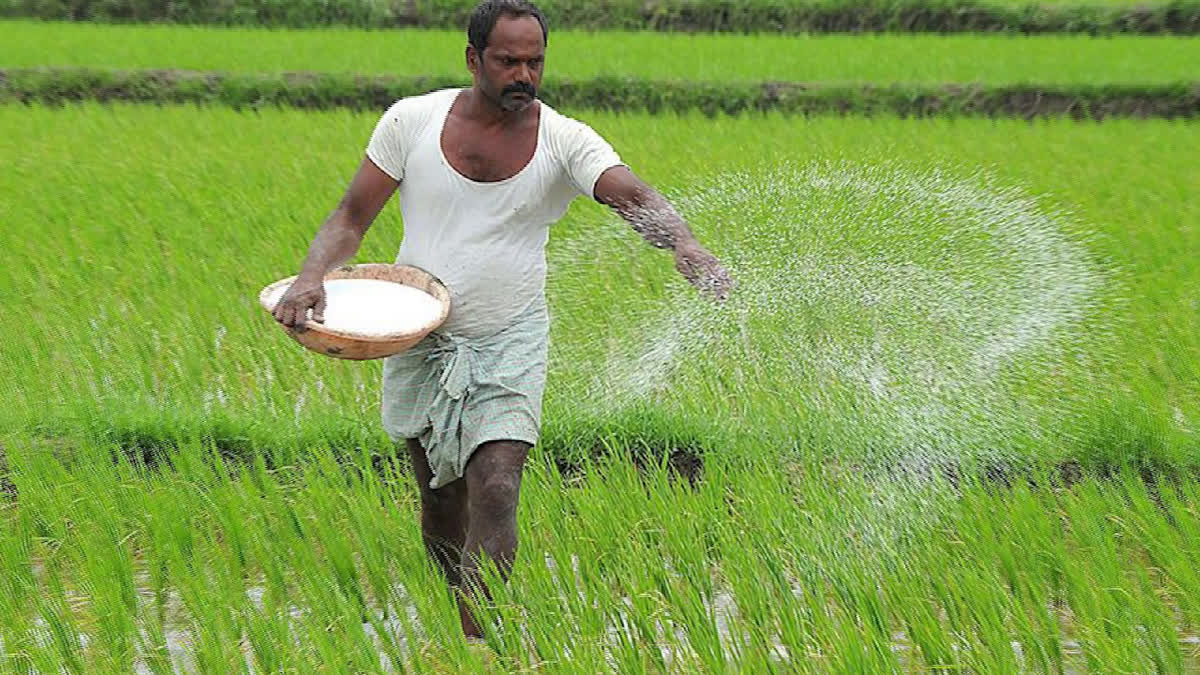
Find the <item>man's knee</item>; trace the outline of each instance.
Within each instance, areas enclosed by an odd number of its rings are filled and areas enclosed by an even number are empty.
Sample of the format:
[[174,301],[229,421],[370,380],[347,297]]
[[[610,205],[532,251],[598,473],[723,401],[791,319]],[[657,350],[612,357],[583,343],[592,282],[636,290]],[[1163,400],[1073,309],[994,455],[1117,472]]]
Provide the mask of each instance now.
[[520,476],[507,473],[501,473],[488,476],[481,480],[470,494],[473,512],[478,513],[486,517],[494,517],[498,518],[509,517],[515,513],[519,496]]
[[467,466],[468,492],[472,512],[486,518],[509,518],[515,514],[524,463],[530,447],[528,443],[517,441],[496,441],[482,444],[473,455]]

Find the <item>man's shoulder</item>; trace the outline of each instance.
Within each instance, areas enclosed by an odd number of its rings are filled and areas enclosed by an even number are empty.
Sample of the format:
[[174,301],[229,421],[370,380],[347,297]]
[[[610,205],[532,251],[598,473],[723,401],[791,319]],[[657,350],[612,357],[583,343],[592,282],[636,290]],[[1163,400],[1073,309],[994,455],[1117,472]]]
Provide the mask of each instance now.
[[588,123],[559,112],[542,102],[542,112],[550,137],[552,147],[557,151],[567,151],[582,143],[586,143],[599,136],[596,132]]
[[448,98],[455,96],[461,89],[453,88],[447,88],[399,98],[392,103],[384,114],[387,117],[403,117],[410,118],[414,116],[420,117],[427,114],[442,104]]
[[588,126],[583,122],[560,112],[544,102],[539,100],[540,111],[549,128],[553,130],[573,130],[581,126]]

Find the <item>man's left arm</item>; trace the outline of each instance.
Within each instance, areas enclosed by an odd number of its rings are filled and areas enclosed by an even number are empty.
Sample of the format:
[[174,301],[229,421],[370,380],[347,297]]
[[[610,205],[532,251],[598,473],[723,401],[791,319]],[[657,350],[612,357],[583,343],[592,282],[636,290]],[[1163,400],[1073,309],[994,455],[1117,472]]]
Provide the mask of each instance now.
[[657,191],[639,178],[626,166],[620,165],[605,170],[595,184],[593,195],[596,200],[613,208],[653,247],[673,250],[676,269],[693,285],[721,300],[726,298],[733,284],[729,274],[716,258],[700,244],[686,223],[670,203]]

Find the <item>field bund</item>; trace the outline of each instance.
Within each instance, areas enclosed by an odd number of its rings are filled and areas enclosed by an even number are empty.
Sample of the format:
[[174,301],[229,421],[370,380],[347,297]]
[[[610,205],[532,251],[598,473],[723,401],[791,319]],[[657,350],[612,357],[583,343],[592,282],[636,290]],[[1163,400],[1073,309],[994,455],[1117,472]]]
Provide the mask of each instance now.
[[[1116,117],[1192,118],[1200,114],[1199,50],[1191,38],[1121,36],[1102,39],[1055,36],[812,36],[808,37],[564,32],[554,32],[554,58],[540,95],[560,108],[650,112],[699,110],[711,115],[778,111],[796,114],[946,116],[1111,118]],[[371,31],[335,29],[288,32],[168,26],[121,26],[0,22],[0,92],[0,101],[60,103],[83,100],[213,104],[245,108],[272,106],[381,110],[400,97],[469,83],[460,66],[463,36],[451,31]]]

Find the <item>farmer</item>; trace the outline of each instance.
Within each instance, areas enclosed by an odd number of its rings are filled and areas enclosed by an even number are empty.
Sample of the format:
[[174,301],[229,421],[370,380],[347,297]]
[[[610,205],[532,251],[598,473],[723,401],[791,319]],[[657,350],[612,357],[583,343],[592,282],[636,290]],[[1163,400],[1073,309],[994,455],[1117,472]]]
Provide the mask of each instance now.
[[273,315],[284,326],[302,329],[309,308],[314,321],[324,321],[323,275],[355,254],[365,232],[397,189],[405,232],[395,263],[421,267],[441,279],[451,294],[451,311],[442,327],[413,348],[384,360],[381,415],[386,432],[397,443],[404,439],[419,486],[422,530],[426,549],[457,593],[464,635],[479,638],[482,631],[464,602],[463,592],[481,600],[488,597],[477,567],[484,553],[507,580],[517,546],[516,512],[523,465],[538,437],[548,349],[548,316],[544,292],[548,230],[578,194],[587,195],[619,212],[652,246],[672,250],[676,269],[693,284],[723,300],[732,285],[728,274],[663,197],[631,172],[611,146],[587,125],[559,113],[537,99],[549,36],[544,15],[527,0],[484,0],[472,11],[465,57],[474,82],[470,88],[442,90],[398,100],[382,115],[368,142],[364,158],[340,203],[316,233],[298,278],[278,304]]

